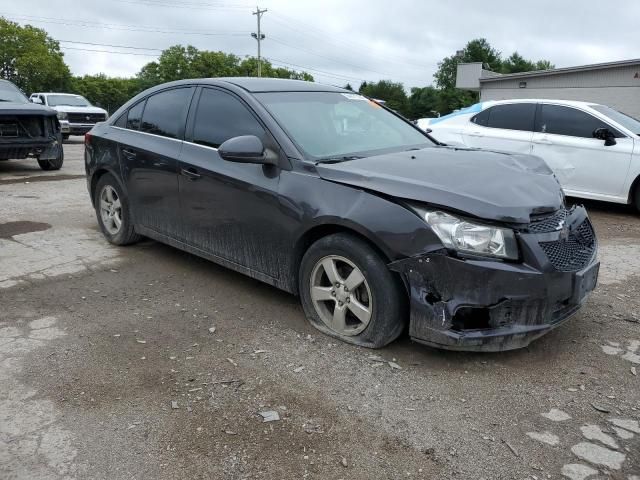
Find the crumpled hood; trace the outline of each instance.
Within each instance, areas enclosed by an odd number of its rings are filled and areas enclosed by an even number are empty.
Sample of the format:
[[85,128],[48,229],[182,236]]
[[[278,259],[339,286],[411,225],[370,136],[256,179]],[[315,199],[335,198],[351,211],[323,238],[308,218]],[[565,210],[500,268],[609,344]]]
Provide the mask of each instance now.
[[30,103],[4,102],[0,102],[0,115],[44,115],[49,116],[56,115],[56,112],[52,109],[48,107],[37,104]]
[[555,211],[562,206],[563,198],[560,186],[552,172],[541,158],[534,156],[473,149],[463,149],[447,147],[435,147],[419,150],[381,155],[333,164],[316,164],[317,172],[323,179],[378,192],[398,198],[417,201],[452,209],[484,219],[518,223],[529,223],[531,214]]
[[96,113],[107,114],[106,110],[99,107],[91,106],[86,107],[80,106],[74,106],[61,105],[52,107],[50,107],[60,112],[75,113],[92,113],[90,114]]

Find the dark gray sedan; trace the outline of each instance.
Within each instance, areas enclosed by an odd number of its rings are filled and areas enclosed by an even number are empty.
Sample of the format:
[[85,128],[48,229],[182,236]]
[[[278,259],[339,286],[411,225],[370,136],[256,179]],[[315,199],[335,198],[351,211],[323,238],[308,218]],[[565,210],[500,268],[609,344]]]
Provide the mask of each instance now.
[[577,312],[598,280],[597,239],[583,207],[566,208],[559,184],[544,162],[536,157],[448,147],[440,144],[386,107],[347,90],[301,81],[247,78],[188,80],[161,85],[139,94],[86,136],[86,164],[88,187],[102,232],[112,244],[131,244],[143,235],[212,260],[299,296],[309,322],[320,331],[351,343],[374,348],[386,345],[407,330],[414,340],[440,348],[494,351],[522,347],[557,326]]

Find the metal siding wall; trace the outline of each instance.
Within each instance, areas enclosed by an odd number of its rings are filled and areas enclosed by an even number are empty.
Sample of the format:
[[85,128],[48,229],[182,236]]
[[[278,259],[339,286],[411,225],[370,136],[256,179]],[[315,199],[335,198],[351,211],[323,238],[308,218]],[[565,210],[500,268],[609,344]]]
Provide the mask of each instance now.
[[[640,71],[640,65],[628,67],[612,68],[593,71],[514,79],[496,82],[481,83],[481,101],[521,98],[533,98],[575,100],[592,102],[608,105],[636,117],[640,117],[640,79],[634,77],[635,73]],[[522,89],[518,86],[521,81],[527,81],[527,87]]]

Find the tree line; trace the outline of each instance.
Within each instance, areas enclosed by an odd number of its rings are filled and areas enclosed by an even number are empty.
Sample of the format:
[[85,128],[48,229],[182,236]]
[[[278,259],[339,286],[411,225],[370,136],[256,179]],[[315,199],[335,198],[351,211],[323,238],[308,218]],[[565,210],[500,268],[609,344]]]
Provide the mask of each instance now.
[[[129,99],[147,88],[169,81],[192,78],[247,76],[257,76],[258,62],[256,57],[243,58],[225,52],[200,50],[192,46],[177,45],[164,50],[156,61],[148,62],[135,76],[127,78],[111,77],[104,74],[73,76],[65,61],[59,43],[50,37],[45,30],[28,25],[23,26],[0,17],[0,77],[12,81],[26,93],[49,91],[76,93],[84,96],[94,104],[102,107],[112,113]],[[516,52],[505,58],[484,39],[480,38],[471,41],[461,50],[439,62],[433,86],[413,87],[408,95],[403,84],[389,80],[362,83],[358,88],[359,92],[370,97],[386,101],[387,106],[412,119],[442,115],[477,102],[477,92],[455,89],[456,65],[461,62],[482,62],[487,69],[500,73],[510,73],[555,68],[548,60],[542,60],[534,62],[526,59]],[[313,81],[313,76],[309,73],[276,66],[262,59],[262,76]],[[348,83],[345,88],[355,89]]]

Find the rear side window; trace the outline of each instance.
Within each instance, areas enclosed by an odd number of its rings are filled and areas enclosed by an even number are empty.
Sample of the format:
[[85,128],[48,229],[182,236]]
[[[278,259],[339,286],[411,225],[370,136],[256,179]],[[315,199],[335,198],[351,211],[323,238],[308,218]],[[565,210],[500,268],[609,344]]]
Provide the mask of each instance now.
[[527,103],[518,103],[514,104],[496,105],[480,113],[485,114],[479,120],[487,123],[478,123],[484,126],[494,128],[523,131],[533,131],[536,105]]
[[127,114],[126,124],[126,128],[133,130],[139,130],[141,121],[142,114],[144,109],[145,102],[141,101],[130,109]]
[[192,92],[192,88],[179,88],[161,92],[151,96],[147,100],[144,111],[140,130],[147,133],[158,135],[170,138],[181,138],[183,132]]
[[195,118],[193,137],[194,143],[211,147],[217,148],[225,141],[236,136],[247,135],[254,135],[262,139],[265,133],[261,125],[243,103],[228,93],[212,89],[203,89],[200,98]]
[[542,104],[536,127],[536,132],[586,138],[593,138],[593,133],[596,128],[607,128],[613,131],[616,136],[620,135],[611,127],[595,117],[587,113],[574,108],[563,106]]

